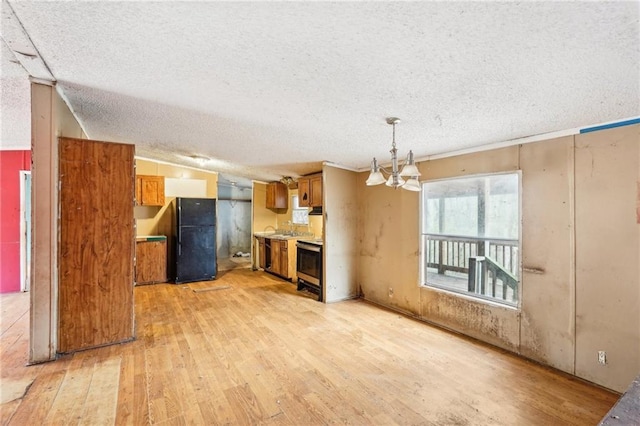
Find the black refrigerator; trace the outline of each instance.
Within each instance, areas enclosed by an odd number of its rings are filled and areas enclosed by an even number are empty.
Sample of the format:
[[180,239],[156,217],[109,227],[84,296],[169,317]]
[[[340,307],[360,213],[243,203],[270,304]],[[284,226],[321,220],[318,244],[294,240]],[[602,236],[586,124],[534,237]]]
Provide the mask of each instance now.
[[175,201],[176,224],[174,237],[175,283],[211,280],[215,278],[217,271],[216,248],[216,199],[187,198],[177,197]]

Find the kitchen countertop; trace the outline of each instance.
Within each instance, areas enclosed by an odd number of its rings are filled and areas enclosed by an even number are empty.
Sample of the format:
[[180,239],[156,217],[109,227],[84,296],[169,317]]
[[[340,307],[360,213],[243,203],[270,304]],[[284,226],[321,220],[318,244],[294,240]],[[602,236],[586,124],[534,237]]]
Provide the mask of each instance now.
[[283,240],[297,239],[298,240],[315,240],[315,237],[310,235],[288,235],[279,233],[271,232],[255,232],[253,236],[258,237]]

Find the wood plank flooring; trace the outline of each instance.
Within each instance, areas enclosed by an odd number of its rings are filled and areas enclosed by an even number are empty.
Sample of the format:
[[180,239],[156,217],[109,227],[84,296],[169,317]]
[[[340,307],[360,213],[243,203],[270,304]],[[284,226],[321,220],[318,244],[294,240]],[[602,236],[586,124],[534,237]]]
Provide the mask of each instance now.
[[[137,341],[79,352],[45,364],[26,366],[28,346],[28,294],[2,295],[0,422],[12,425],[84,424],[88,425],[193,424],[250,424],[315,425],[335,423],[391,425],[583,425],[596,424],[616,402],[617,395],[495,349],[358,300],[326,305],[316,302],[312,296],[296,292],[294,285],[262,272],[244,269],[225,272],[215,281],[181,285],[163,284],[135,287]],[[230,286],[216,291],[193,291],[217,286]]]

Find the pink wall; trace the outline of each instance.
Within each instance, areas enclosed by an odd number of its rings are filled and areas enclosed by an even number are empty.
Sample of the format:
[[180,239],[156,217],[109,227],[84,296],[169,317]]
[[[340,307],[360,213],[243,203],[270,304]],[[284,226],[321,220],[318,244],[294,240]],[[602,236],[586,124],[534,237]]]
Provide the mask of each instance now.
[[31,162],[31,151],[0,151],[0,293],[15,292],[20,290],[20,170],[30,170]]

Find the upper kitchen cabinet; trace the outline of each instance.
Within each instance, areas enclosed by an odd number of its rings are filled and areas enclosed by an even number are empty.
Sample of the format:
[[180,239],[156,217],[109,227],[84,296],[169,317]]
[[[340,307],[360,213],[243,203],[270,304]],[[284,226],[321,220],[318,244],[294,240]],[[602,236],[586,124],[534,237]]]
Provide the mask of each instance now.
[[266,208],[273,209],[288,209],[288,190],[286,185],[280,182],[272,182],[267,185],[266,200]]
[[164,206],[165,202],[164,176],[136,175],[136,201],[137,205],[146,206]]
[[322,174],[320,173],[308,176],[300,177],[298,181],[298,188],[299,206],[304,207],[321,207],[323,204],[322,196],[323,196]]

